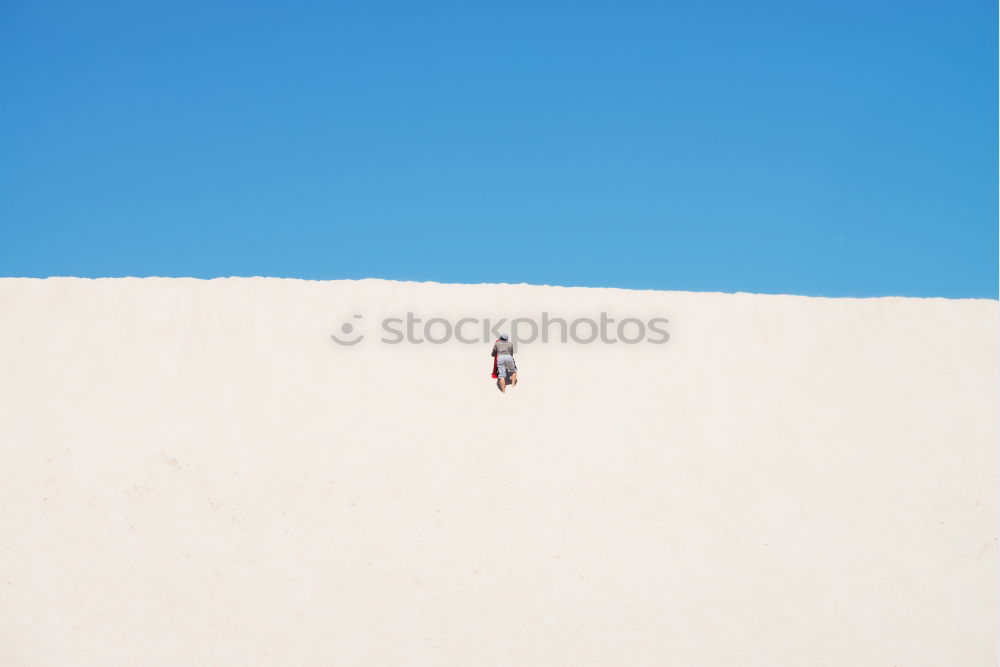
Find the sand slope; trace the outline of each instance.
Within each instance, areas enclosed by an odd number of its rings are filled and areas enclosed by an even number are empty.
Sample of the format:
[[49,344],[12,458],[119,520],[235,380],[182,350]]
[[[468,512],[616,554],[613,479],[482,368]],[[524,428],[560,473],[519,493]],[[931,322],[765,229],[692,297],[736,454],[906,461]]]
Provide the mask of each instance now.
[[[988,300],[842,299],[488,285],[462,286],[389,282],[153,279],[0,279],[0,665],[13,666],[307,665],[552,666],[624,665],[765,666],[993,665],[997,660],[997,302]],[[489,344],[383,344],[376,323],[412,311],[427,317],[610,316],[669,319],[667,344],[530,344],[518,350],[521,384],[503,397],[489,378]],[[339,347],[329,337],[347,320],[367,337],[354,347]]]

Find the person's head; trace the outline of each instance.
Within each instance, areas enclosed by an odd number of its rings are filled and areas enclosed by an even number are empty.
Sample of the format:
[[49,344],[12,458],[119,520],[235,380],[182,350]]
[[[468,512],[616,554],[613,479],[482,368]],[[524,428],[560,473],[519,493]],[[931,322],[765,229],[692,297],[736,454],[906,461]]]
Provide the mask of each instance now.
[[508,339],[508,335],[506,334],[500,334],[499,338],[500,338],[501,341],[507,341]]

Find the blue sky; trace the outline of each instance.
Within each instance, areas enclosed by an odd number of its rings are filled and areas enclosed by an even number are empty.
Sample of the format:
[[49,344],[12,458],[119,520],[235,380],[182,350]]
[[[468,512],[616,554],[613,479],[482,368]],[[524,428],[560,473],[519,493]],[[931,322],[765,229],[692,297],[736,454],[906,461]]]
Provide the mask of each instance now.
[[502,282],[846,296],[900,295],[997,298],[997,11],[995,2],[437,3],[110,3],[20,2],[0,7],[0,276],[193,276],[266,275],[320,279],[373,277],[448,282]]

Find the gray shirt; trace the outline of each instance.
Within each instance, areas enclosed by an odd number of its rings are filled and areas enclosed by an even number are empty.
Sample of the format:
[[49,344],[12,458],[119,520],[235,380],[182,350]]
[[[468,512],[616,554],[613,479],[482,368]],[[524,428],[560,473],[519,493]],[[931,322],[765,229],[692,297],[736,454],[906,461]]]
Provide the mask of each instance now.
[[491,356],[496,356],[506,354],[513,355],[514,351],[514,344],[510,341],[499,340],[495,344],[491,353]]

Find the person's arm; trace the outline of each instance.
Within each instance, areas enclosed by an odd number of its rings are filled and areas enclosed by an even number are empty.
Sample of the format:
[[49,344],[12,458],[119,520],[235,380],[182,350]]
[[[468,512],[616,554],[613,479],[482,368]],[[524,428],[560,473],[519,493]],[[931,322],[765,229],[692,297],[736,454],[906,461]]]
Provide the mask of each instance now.
[[491,356],[492,357],[496,357],[497,355],[497,348],[495,343],[492,349]]

